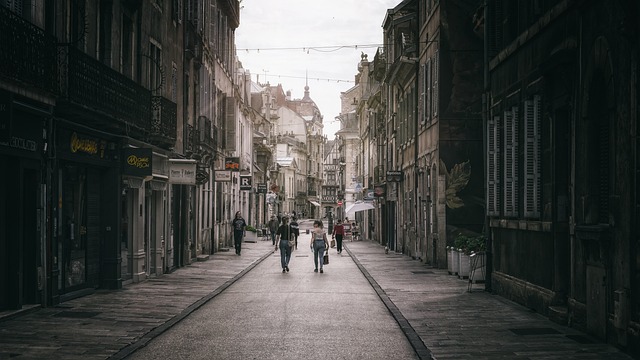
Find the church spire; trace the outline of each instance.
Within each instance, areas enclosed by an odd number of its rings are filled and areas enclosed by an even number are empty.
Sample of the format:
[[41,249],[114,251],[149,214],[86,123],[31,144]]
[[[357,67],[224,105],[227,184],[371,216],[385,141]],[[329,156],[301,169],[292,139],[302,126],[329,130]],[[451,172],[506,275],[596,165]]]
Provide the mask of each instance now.
[[306,71],[305,81],[305,85],[304,90],[305,88],[304,95],[304,96],[302,100],[311,100],[309,94],[308,77],[308,68]]

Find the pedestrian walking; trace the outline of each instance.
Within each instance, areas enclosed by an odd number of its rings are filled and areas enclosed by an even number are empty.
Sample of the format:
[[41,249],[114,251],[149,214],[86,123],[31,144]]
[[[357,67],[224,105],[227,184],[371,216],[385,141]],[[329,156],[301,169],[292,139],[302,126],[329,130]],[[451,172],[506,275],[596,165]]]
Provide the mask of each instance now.
[[268,227],[273,246],[276,246],[276,250],[277,250],[276,239],[276,233],[278,229],[280,224],[278,220],[275,215],[272,215],[271,219],[268,223]]
[[299,225],[295,216],[294,216],[290,224],[291,231],[293,244],[294,244],[292,248],[297,250],[297,242],[299,235]]
[[288,223],[288,217],[284,216],[282,219],[282,223],[278,229],[276,233],[279,239],[279,244],[281,259],[282,273],[289,272],[289,268],[288,265],[290,260],[292,247],[290,246],[289,241],[292,235],[290,226]]
[[335,239],[337,244],[337,253],[340,255],[343,249],[342,243],[343,245],[344,231],[344,226],[341,221],[342,220],[338,219],[336,224],[333,229],[332,239],[336,238]]
[[311,238],[310,247],[314,254],[314,261],[315,267],[314,272],[318,272],[318,266],[320,273],[323,273],[323,267],[324,263],[323,259],[325,250],[328,249],[328,243],[326,233],[323,228],[323,224],[321,220],[315,220],[313,226],[314,227],[311,233]]
[[243,237],[246,235],[246,226],[248,226],[238,210],[235,215],[235,216],[232,222],[233,235],[236,255],[241,256],[241,246]]

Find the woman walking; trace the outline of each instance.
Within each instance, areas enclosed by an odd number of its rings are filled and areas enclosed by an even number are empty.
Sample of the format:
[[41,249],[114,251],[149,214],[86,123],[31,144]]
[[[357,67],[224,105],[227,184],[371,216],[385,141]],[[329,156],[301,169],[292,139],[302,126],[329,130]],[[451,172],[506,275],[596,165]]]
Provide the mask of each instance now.
[[289,224],[288,223],[288,217],[282,217],[282,223],[275,234],[279,237],[279,244],[281,259],[282,273],[289,272],[289,268],[288,265],[290,260],[292,247],[290,246],[289,242],[292,238],[292,232]]
[[325,250],[328,248],[328,243],[326,233],[323,229],[323,224],[321,220],[317,220],[313,224],[314,228],[311,233],[311,241],[310,246],[314,253],[314,261],[315,267],[314,272],[318,272],[318,265],[320,273],[323,273],[323,264],[324,266],[323,258]]
[[340,255],[343,249],[342,243],[343,245],[344,231],[344,227],[341,220],[339,219],[334,227],[332,237],[332,239],[335,238],[337,245],[337,253]]

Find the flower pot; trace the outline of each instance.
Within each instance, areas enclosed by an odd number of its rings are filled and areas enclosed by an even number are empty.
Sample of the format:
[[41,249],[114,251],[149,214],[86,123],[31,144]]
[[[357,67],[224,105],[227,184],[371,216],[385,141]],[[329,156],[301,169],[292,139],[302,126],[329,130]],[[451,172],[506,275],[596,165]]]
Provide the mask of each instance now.
[[453,248],[451,248],[451,257],[450,261],[451,265],[451,270],[449,273],[452,275],[457,275],[459,270],[459,257],[458,250]]
[[461,279],[466,279],[469,277],[470,267],[470,259],[469,255],[465,254],[464,251],[459,249],[458,251],[459,255],[459,264],[458,277]]
[[486,263],[485,252],[480,252],[472,254],[471,258],[469,281],[475,283],[481,283],[485,281],[486,271]]

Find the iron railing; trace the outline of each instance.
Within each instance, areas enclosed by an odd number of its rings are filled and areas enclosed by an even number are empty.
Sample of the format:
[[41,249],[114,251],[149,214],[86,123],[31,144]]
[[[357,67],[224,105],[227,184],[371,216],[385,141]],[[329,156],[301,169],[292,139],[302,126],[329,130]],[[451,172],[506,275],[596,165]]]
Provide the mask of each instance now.
[[177,104],[161,96],[151,96],[151,102],[152,116],[151,121],[150,134],[152,142],[159,145],[174,146],[177,135]]
[[4,6],[0,6],[0,76],[39,88],[55,94],[57,90],[56,42],[54,37],[48,35],[40,28],[22,18]]
[[148,133],[150,127],[151,109],[151,93],[141,85],[79,50],[70,46],[60,47],[59,56],[59,81],[61,100],[65,100],[81,109],[94,112],[116,120],[115,123],[107,121],[106,125],[124,130],[129,134],[133,131],[143,134]]

